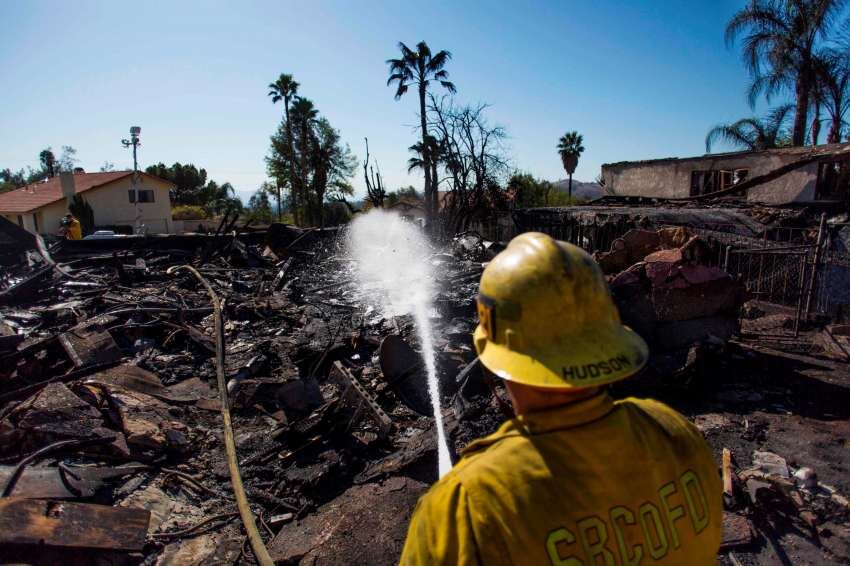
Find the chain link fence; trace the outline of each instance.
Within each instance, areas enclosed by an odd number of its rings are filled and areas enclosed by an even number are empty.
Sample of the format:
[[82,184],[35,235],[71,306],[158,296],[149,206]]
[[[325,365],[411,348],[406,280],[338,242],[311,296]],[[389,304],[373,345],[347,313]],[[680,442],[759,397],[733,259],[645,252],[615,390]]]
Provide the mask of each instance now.
[[[610,250],[613,241],[634,228],[654,230],[667,227],[684,227],[691,233],[699,236],[715,251],[709,259],[711,265],[725,268],[732,276],[740,279],[755,299],[796,308],[799,304],[806,313],[820,313],[842,321],[850,314],[850,256],[845,252],[830,251],[828,234],[821,234],[824,239],[821,255],[815,253],[819,230],[815,227],[776,227],[767,229],[759,236],[741,234],[741,225],[716,222],[697,227],[685,222],[646,222],[628,215],[598,214],[590,212],[574,212],[568,209],[530,209],[499,213],[470,222],[465,229],[478,233],[485,240],[506,242],[520,233],[531,231],[543,232],[555,238],[572,243],[591,253]],[[453,234],[444,233],[443,240],[451,239]]]

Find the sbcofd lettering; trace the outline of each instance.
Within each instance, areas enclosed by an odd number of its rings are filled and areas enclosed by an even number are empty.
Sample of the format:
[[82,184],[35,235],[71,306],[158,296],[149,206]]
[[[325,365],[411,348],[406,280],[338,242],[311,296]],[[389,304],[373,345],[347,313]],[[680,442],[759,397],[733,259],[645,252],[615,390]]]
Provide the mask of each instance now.
[[[694,536],[699,535],[710,523],[708,502],[699,477],[689,469],[679,479],[665,484],[658,489],[658,498],[654,501],[646,501],[634,509],[621,505],[613,506],[606,517],[589,516],[578,520],[572,530],[565,527],[559,527],[549,532],[546,541],[546,549],[553,566],[578,566],[602,564],[609,566],[620,564],[631,566],[638,565],[645,556],[659,561],[672,549],[678,549],[687,530],[692,531]],[[642,543],[630,545],[637,537]],[[620,559],[615,561],[615,552]]]

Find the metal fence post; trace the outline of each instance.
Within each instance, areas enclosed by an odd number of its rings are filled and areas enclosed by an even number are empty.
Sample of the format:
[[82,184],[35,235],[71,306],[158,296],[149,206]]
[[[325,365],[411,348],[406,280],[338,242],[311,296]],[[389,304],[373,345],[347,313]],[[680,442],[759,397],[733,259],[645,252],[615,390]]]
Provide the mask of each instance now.
[[826,226],[826,213],[822,213],[820,221],[819,229],[816,243],[811,275],[806,295],[805,308],[805,312],[806,320],[810,315],[812,298],[816,287],[820,261],[822,256],[822,247],[824,243]]
[[801,313],[804,300],[803,299],[803,295],[805,283],[805,275],[807,262],[806,259],[808,255],[807,253],[803,254],[800,254],[801,261],[800,262],[800,276],[796,310],[795,314],[794,335],[796,339],[799,335],[799,324],[801,317]]

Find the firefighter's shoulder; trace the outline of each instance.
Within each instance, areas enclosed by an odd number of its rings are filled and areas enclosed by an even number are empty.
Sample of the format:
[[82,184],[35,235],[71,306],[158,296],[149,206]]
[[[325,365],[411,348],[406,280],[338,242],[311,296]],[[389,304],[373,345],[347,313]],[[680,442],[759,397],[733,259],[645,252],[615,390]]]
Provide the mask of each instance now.
[[707,450],[704,438],[698,428],[684,416],[680,413],[662,402],[655,400],[630,397],[616,402],[618,408],[627,412],[631,418],[637,421],[643,421],[647,426],[652,428],[676,444],[684,445],[692,449]]

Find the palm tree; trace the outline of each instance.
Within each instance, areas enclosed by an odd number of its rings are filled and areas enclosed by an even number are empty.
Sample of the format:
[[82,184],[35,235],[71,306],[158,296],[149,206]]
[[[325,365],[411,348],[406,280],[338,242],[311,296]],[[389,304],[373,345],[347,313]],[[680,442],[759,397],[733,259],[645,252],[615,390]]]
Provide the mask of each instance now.
[[[297,129],[297,147],[293,145],[298,153],[293,153],[292,161],[296,164],[299,175],[299,186],[297,190],[299,202],[306,207],[308,203],[308,183],[307,174],[309,167],[308,161],[314,137],[313,132],[313,127],[318,115],[318,111],[311,100],[299,96],[295,98],[291,110],[292,121]],[[289,144],[293,144],[291,136]]]
[[572,131],[564,134],[559,140],[557,149],[562,161],[565,170],[568,174],[569,179],[568,186],[568,196],[572,199],[572,176],[577,166],[579,157],[585,149],[583,145],[583,136],[576,131]]
[[705,140],[707,154],[711,152],[711,146],[716,142],[722,140],[734,146],[750,151],[759,151],[778,147],[784,132],[784,125],[795,105],[787,104],[770,111],[764,120],[754,117],[741,119],[730,124],[721,124],[714,127],[708,133]]
[[726,27],[726,40],[729,45],[744,33],[743,56],[745,64],[754,78],[749,92],[751,105],[761,93],[769,100],[771,96],[793,87],[795,98],[795,112],[792,133],[792,143],[796,146],[804,145],[810,97],[816,78],[815,70],[816,42],[826,36],[843,7],[845,0],[753,0],[731,18]]
[[826,68],[826,51],[815,54],[813,65],[814,67],[815,78],[810,95],[810,106],[812,113],[810,137],[811,146],[817,146],[819,141],[819,135],[822,128],[823,119],[821,118],[825,106],[827,93],[826,92],[825,78]]
[[850,107],[850,67],[847,57],[835,52],[829,52],[823,57],[819,59],[817,70],[819,87],[822,95],[823,103],[830,120],[830,129],[827,136],[826,143],[837,143],[841,141],[843,127],[845,123],[845,117]]
[[[424,156],[423,145],[422,141],[418,141],[407,149],[414,155],[408,159],[408,173],[412,172],[417,169],[425,169],[426,163]],[[431,164],[436,165],[441,159],[442,149],[435,136],[428,134],[427,139],[428,153],[430,157]]]
[[[281,74],[275,82],[269,84],[269,91],[268,96],[270,96],[273,104],[283,100],[284,104],[284,111],[286,122],[286,131],[288,140],[289,160],[289,164],[290,172],[294,172],[293,155],[294,157],[290,116],[290,104],[293,98],[296,96],[299,85],[290,74]],[[297,216],[297,205],[295,193],[297,192],[296,184],[291,178],[289,181],[293,203],[293,213]],[[281,208],[280,181],[276,185],[277,190],[278,210],[278,220],[281,221]]]
[[395,100],[399,100],[408,90],[411,85],[418,89],[420,112],[420,124],[421,128],[425,181],[424,191],[426,215],[429,229],[433,228],[433,220],[437,207],[436,179],[432,179],[431,155],[429,150],[425,100],[429,85],[432,80],[437,81],[452,94],[456,92],[455,85],[448,80],[448,73],[444,68],[451,56],[450,52],[443,50],[433,55],[425,41],[420,41],[414,52],[401,41],[398,46],[401,52],[401,58],[387,60],[390,75],[386,85],[396,84]]

